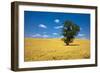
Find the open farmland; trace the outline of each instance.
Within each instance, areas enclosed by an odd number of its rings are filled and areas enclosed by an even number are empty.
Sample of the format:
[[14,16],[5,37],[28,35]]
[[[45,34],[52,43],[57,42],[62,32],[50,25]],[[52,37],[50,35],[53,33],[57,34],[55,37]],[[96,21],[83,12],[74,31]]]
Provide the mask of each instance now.
[[90,58],[90,41],[85,39],[75,39],[74,42],[67,46],[65,44],[61,39],[57,38],[25,38],[24,42],[25,42],[24,46],[25,48],[24,55],[24,59],[26,62],[31,61],[40,61],[55,60],[62,60],[77,59],[86,59]]

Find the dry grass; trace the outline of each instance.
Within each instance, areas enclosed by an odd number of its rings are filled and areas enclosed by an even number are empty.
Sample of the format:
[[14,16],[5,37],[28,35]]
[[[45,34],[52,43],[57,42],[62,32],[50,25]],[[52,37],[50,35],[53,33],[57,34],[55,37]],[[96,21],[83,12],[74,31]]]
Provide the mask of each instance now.
[[51,60],[61,60],[76,59],[85,59],[90,58],[90,42],[89,40],[75,39],[73,43],[68,46],[65,46],[65,43],[60,39],[54,38],[56,39],[49,39],[33,38],[25,38],[25,55],[24,53],[25,57],[25,61],[42,61],[46,60],[44,61]]

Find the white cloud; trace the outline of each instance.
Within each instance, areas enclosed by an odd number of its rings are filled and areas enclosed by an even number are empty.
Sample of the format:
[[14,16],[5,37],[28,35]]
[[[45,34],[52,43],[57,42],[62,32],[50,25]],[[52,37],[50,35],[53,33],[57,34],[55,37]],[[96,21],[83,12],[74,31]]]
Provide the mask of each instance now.
[[51,33],[54,35],[59,35],[56,33]]
[[81,36],[85,36],[85,34],[78,34],[78,36],[83,37]]
[[39,24],[39,27],[43,28],[47,28],[47,26],[43,24]]
[[41,37],[41,34],[35,34],[33,35],[31,36],[33,37]]
[[42,35],[43,38],[48,38],[49,36],[45,34],[46,35]]
[[48,38],[49,36],[45,34],[43,35],[37,33],[37,34],[32,35],[33,38]]
[[58,26],[54,27],[56,29],[60,29],[64,27],[62,26]]
[[64,36],[60,36],[60,38],[64,38]]
[[55,23],[59,23],[61,21],[59,19],[55,19],[54,21]]

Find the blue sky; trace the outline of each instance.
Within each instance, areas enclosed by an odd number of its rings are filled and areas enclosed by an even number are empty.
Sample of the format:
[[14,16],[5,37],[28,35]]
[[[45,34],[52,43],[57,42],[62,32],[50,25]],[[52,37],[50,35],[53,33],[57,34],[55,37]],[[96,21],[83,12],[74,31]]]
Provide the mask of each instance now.
[[63,37],[61,34],[61,29],[63,26],[64,21],[69,20],[70,20],[79,26],[80,26],[80,30],[81,29],[79,33],[76,37],[76,38],[89,39],[90,37],[90,14],[86,14],[72,13],[67,13],[51,12],[46,12],[30,11],[24,11],[24,35],[25,37],[40,38],[59,38]]

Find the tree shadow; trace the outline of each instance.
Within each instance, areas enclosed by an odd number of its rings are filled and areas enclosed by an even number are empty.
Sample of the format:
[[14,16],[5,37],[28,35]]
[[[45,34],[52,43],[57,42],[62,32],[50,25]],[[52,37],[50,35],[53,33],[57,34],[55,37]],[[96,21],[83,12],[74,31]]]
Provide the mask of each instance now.
[[64,45],[67,46],[79,46],[79,44],[70,44],[68,45]]
[[69,46],[79,46],[79,44],[69,44]]

